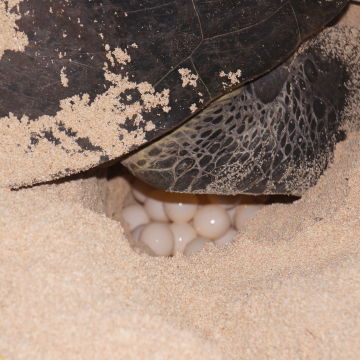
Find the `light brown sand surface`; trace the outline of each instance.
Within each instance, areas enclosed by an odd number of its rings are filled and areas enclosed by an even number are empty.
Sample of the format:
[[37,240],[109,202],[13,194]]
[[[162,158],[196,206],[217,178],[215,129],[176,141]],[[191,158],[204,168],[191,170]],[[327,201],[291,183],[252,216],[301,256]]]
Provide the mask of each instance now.
[[301,200],[289,205],[272,205],[263,209],[238,236],[234,245],[221,249],[210,247],[194,257],[155,258],[137,254],[129,247],[119,223],[105,216],[106,185],[101,177],[78,178],[72,181],[13,191],[3,188],[0,194],[0,359],[278,359],[360,359],[360,134],[354,133],[336,147],[335,161],[316,186],[308,191]]
[[175,350],[178,358],[229,358],[241,359],[338,358],[357,359],[359,354],[360,268],[359,236],[360,232],[360,138],[357,134],[339,146],[336,163],[313,189],[293,205],[275,205],[263,210],[256,219],[240,234],[234,246],[221,250],[213,248],[194,257],[165,259],[137,255],[129,248],[118,223],[77,203],[58,200],[45,192],[1,190],[1,243],[0,278],[1,288],[0,353],[4,359],[21,358],[68,358],[77,354],[82,358],[108,358],[114,356],[133,358],[171,358]]

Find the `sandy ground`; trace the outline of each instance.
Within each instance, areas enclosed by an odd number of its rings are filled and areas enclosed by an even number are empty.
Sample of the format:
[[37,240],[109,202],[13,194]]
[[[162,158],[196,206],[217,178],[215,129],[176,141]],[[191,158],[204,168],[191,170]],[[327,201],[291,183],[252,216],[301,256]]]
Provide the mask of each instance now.
[[[0,352],[0,359],[264,359],[359,359],[360,352],[360,134],[354,133],[337,146],[334,163],[315,187],[309,190],[302,199],[290,205],[272,205],[263,209],[238,236],[234,245],[221,249],[210,248],[194,257],[152,258],[134,253],[129,247],[120,223],[105,216],[107,195],[105,180],[99,175],[14,191],[0,189]],[[354,7],[347,21],[358,25],[360,17],[359,7]],[[122,182],[121,193],[126,194],[126,184]]]

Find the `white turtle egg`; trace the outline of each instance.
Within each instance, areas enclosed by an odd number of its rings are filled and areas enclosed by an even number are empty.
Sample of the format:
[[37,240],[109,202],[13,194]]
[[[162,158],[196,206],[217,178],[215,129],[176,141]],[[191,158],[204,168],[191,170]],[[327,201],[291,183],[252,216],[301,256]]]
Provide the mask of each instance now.
[[190,256],[202,250],[206,244],[207,243],[212,242],[208,239],[200,237],[198,237],[188,243],[184,250],[184,255],[189,256]]
[[235,219],[235,226],[237,230],[240,230],[245,223],[256,215],[257,211],[258,211],[266,205],[260,204],[250,204],[248,205],[240,205],[236,208]]
[[140,240],[141,234],[145,226],[146,225],[140,225],[134,229],[131,233],[131,235],[129,239],[130,246],[136,251],[140,252],[141,253],[145,253],[151,256],[156,256],[156,254],[146,245],[142,242]]
[[224,207],[226,209],[231,209],[235,207],[238,203],[238,198],[237,196],[225,195],[219,195],[211,194],[206,196],[211,204],[220,205]]
[[199,208],[196,213],[194,219],[194,227],[198,234],[202,237],[210,239],[215,239],[220,237],[226,233],[230,226],[230,218],[225,209],[218,205],[206,205]]
[[183,252],[187,244],[196,238],[197,235],[193,227],[188,223],[172,223],[170,226],[172,232],[174,236],[174,248],[173,253],[175,254],[176,253]]
[[130,242],[138,243],[140,240],[140,236],[142,232],[143,228],[144,230],[145,225],[140,225],[136,227],[131,233],[132,241]]
[[164,203],[164,206],[165,212],[170,219],[174,222],[182,223],[183,222],[187,222],[191,220],[194,216],[198,207],[196,203],[196,197],[194,197],[194,203],[185,203],[180,201],[178,202],[173,202],[175,203],[168,202]]
[[135,199],[139,202],[143,204],[144,203],[146,199],[146,195],[142,192],[135,188],[132,188],[132,193]]
[[160,221],[166,222],[169,220],[166,214],[164,209],[163,202],[159,200],[152,198],[150,193],[150,197],[148,197],[145,201],[144,206],[147,213],[152,220],[156,221]]
[[128,225],[130,230],[134,230],[137,226],[148,223],[150,219],[148,215],[142,206],[138,204],[133,204],[126,206],[122,211],[122,216],[125,221]]
[[215,245],[219,247],[222,247],[230,244],[232,241],[237,232],[236,231],[235,229],[231,228],[224,234],[224,235],[214,241]]
[[235,222],[235,219],[236,207],[232,208],[226,210],[230,218],[231,224],[232,225],[234,226]]
[[140,236],[140,240],[152,250],[156,255],[161,256],[169,256],[172,254],[174,246],[174,239],[173,234],[168,224],[157,222],[152,222],[154,223],[147,224],[142,231]]
[[133,196],[138,202],[143,203],[145,202],[146,198],[150,193],[154,191],[154,189],[147,184],[137,179],[135,179],[131,186],[132,194]]

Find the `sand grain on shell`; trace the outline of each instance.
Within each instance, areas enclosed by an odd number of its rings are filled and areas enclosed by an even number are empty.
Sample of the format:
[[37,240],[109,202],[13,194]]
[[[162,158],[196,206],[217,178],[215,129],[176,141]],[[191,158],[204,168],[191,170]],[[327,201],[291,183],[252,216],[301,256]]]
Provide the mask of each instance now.
[[227,73],[223,71],[220,72],[219,75],[221,78],[225,78],[229,81],[227,82],[222,82],[222,84],[224,88],[225,89],[229,87],[240,83],[240,79],[242,74],[242,71],[239,69],[234,72],[231,71]]
[[199,76],[195,74],[191,73],[191,70],[187,68],[182,68],[178,70],[178,71],[181,77],[182,83],[182,87],[190,86],[195,87],[197,86],[197,83]]

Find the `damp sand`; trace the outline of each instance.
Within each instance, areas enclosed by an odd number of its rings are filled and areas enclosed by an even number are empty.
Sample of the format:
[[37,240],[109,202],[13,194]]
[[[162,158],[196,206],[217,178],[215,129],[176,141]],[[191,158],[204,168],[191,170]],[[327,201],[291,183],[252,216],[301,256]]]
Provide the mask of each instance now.
[[[233,245],[222,249],[211,247],[192,257],[154,258],[134,253],[129,246],[120,223],[104,215],[113,209],[106,208],[109,187],[101,176],[91,176],[14,191],[2,188],[0,194],[0,359],[107,359],[111,358],[148,359],[358,359],[360,349],[360,134],[355,132],[337,146],[334,163],[316,185],[294,204],[272,205],[263,209],[238,235]],[[120,199],[128,190],[127,184],[120,179],[116,184]],[[354,7],[352,21],[360,18]]]

